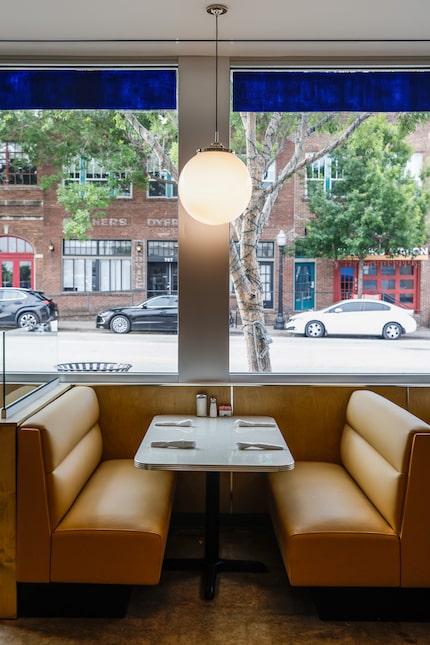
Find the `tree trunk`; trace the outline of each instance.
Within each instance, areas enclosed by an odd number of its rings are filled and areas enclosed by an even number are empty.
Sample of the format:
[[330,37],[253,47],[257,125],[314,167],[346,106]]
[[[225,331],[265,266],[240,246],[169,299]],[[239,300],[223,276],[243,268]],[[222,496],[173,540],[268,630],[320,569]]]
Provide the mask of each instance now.
[[238,298],[239,308],[242,320],[248,361],[248,372],[272,372],[269,347],[271,341],[270,337],[267,333],[264,321],[263,307],[256,307],[252,299],[249,302],[242,298],[240,301]]
[[230,238],[230,270],[233,281],[245,339],[249,372],[271,372],[271,365],[269,347],[270,339],[267,334],[264,322],[263,295],[260,278],[255,237],[255,228],[252,224],[253,216],[249,211],[246,215],[248,226],[243,228],[244,232],[238,245]]

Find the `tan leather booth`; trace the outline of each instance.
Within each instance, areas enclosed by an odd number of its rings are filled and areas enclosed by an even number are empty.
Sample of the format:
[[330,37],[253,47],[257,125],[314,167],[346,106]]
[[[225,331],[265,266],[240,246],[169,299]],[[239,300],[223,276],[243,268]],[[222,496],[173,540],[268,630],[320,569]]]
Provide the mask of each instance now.
[[430,587],[430,517],[426,492],[430,489],[430,426],[401,407],[374,392],[358,390],[350,395],[340,441],[340,462],[297,460],[294,471],[268,474],[269,505],[274,528],[288,576],[292,586]]
[[168,532],[175,485],[174,473],[137,470],[131,457],[103,459],[103,438],[99,420],[99,403],[94,388],[76,385],[25,421],[18,430],[17,455],[17,528],[16,578],[20,582],[66,582],[132,584],[155,584],[159,582]]
[[[0,617],[16,616],[16,582],[73,581],[121,581],[139,584],[154,583],[158,581],[172,513],[204,513],[204,473],[147,472],[134,468],[133,457],[154,414],[194,414],[196,393],[204,391],[220,403],[233,403],[235,415],[274,415],[296,461],[296,470],[271,478],[267,497],[267,473],[222,473],[220,496],[221,513],[268,515],[270,506],[280,548],[291,582],[296,585],[393,585],[430,587],[429,555],[430,533],[427,493],[430,488],[430,387],[385,385],[374,386],[291,384],[255,385],[172,385],[109,383],[85,385],[65,383],[37,396],[0,426],[0,478],[4,511],[0,539]],[[363,401],[358,392],[368,393]]]

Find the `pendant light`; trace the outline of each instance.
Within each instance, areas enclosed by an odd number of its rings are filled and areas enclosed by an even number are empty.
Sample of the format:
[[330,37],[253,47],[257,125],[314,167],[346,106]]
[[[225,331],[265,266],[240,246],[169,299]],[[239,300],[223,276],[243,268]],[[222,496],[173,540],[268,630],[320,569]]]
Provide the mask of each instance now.
[[252,192],[252,183],[247,167],[235,154],[232,150],[226,148],[219,142],[218,121],[218,18],[227,12],[227,7],[223,5],[211,5],[207,7],[207,12],[216,17],[216,86],[215,109],[215,141],[207,148],[197,150],[196,155],[186,163],[180,175],[178,183],[178,193],[184,208],[195,219],[205,224],[214,225],[224,224],[233,220],[240,216],[249,203]]

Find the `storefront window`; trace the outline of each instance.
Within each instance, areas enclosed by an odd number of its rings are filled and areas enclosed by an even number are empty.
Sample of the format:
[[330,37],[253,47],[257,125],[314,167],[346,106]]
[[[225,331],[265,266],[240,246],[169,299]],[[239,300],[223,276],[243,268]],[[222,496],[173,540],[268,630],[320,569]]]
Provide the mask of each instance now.
[[[64,240],[63,277],[63,291],[71,291],[75,292],[84,291],[93,292],[126,291],[131,289],[131,240],[90,240],[82,242],[75,240]],[[104,256],[98,257],[85,258],[81,256]],[[111,259],[104,257],[111,255]]]

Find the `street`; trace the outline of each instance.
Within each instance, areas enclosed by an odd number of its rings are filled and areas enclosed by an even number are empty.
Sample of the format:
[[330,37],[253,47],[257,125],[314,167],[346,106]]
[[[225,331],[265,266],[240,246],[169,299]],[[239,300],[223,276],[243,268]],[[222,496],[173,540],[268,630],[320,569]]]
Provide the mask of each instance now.
[[[131,364],[130,372],[144,372],[173,373],[177,371],[177,336],[173,334],[153,334],[133,333],[122,335],[95,329],[88,322],[81,325],[78,320],[62,329],[61,324],[58,332],[28,332],[16,330],[5,332],[5,368],[7,372],[55,372],[57,363],[85,361],[101,361],[127,363]],[[270,345],[270,351],[273,373],[313,374],[350,373],[386,373],[425,374],[430,371],[430,330],[424,329],[395,341],[388,341],[377,338],[348,338],[334,337],[317,339],[291,336],[283,332],[273,333],[269,330],[273,341]],[[248,372],[244,338],[236,329],[230,336],[230,372]]]

